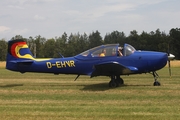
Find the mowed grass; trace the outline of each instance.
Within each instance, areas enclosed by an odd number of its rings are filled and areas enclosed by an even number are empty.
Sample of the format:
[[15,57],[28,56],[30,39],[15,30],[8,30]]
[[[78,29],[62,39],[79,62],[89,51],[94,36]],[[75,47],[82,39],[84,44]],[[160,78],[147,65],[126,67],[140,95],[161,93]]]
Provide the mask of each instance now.
[[180,87],[180,67],[172,67],[172,75],[173,76],[169,77],[168,68],[166,67],[159,71],[158,70],[159,77],[160,75],[159,81],[161,82],[161,86],[153,86],[154,80],[152,74],[144,74],[138,75],[122,76],[123,80],[124,78],[125,85],[112,89],[109,88],[108,85],[110,78],[106,77],[96,77],[91,79],[87,76],[80,76],[77,81],[74,81],[76,75],[55,75],[51,74],[29,73],[21,74],[21,73],[9,71],[1,67],[0,70],[0,116],[2,120],[24,120],[28,119],[37,120],[57,120],[55,119],[64,120],[176,120],[180,118],[180,93],[179,95]]

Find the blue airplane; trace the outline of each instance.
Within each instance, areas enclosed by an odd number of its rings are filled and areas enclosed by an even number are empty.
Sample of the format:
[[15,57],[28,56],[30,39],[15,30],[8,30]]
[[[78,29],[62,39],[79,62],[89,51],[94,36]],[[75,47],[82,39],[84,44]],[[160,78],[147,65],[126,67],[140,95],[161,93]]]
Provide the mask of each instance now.
[[6,69],[23,73],[28,72],[48,73],[59,74],[76,74],[77,76],[75,80],[81,75],[89,75],[90,77],[101,76],[109,76],[111,79],[109,83],[109,87],[117,87],[120,85],[124,84],[124,80],[119,76],[124,75],[136,74],[147,73],[151,73],[154,78],[154,86],[160,86],[160,82],[157,81],[158,75],[156,72],[165,66],[169,60],[175,57],[171,54],[168,60],[168,54],[163,52],[145,51],[136,50],[132,45],[126,44],[122,47],[119,46],[119,44],[110,44],[98,46],[81,53],[75,56],[71,57],[64,58],[63,56],[60,58],[34,58],[29,48],[24,40],[19,39],[17,40],[10,40],[8,43],[8,51],[6,61]]

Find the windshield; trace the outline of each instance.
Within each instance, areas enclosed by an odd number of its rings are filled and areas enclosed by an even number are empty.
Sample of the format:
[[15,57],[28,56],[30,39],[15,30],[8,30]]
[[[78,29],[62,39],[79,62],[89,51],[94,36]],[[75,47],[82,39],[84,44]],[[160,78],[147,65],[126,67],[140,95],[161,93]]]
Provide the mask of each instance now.
[[84,52],[79,55],[85,56],[88,56],[89,52],[89,50],[88,50]]
[[128,44],[125,44],[124,47],[124,56],[128,56],[135,52],[136,50],[134,47]]

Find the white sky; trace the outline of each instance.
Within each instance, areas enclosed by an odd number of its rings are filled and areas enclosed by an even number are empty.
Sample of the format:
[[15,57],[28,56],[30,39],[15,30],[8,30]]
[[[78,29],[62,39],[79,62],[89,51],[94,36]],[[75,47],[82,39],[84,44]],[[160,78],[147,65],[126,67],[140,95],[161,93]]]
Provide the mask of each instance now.
[[158,28],[168,34],[171,28],[180,28],[180,0],[0,0],[0,39],[4,39],[8,40],[17,35],[21,35],[26,38],[33,37],[40,35],[48,39],[60,36],[65,32],[69,35],[72,33],[74,34],[79,32],[80,34],[87,33],[88,35],[94,31],[98,30],[101,34],[102,37],[104,37],[106,33],[110,33],[116,30],[120,32],[124,32],[128,36],[131,30],[137,30],[140,35],[142,31],[149,32],[157,30]]

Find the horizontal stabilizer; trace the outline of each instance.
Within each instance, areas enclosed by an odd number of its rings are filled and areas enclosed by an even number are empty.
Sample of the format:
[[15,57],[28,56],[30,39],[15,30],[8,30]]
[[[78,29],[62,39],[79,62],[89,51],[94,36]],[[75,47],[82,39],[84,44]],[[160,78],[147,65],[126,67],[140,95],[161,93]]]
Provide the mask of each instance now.
[[8,62],[15,63],[33,63],[35,61],[31,60],[12,60]]

